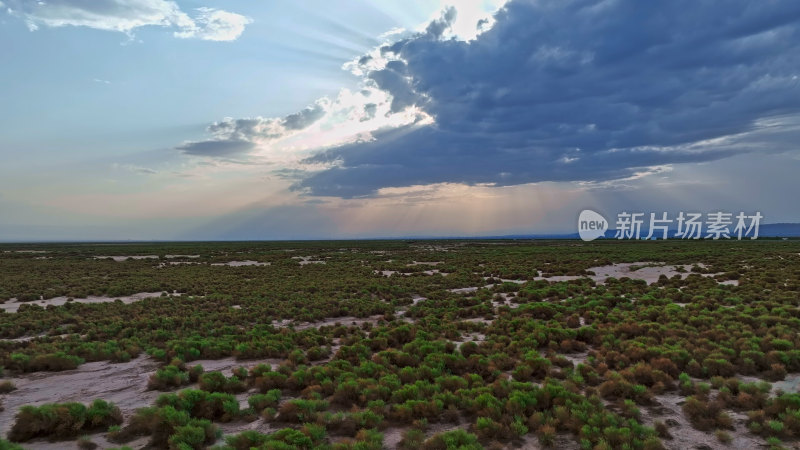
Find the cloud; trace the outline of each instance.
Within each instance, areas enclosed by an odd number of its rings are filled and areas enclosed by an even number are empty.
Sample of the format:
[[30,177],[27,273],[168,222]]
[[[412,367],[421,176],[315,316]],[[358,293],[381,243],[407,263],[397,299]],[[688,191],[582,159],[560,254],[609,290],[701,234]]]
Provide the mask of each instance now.
[[188,155],[224,157],[234,156],[243,154],[254,148],[254,144],[250,141],[237,139],[221,139],[217,140],[213,140],[193,142],[187,142],[176,147],[179,150]]
[[209,125],[206,130],[213,136],[207,140],[186,142],[175,148],[186,154],[199,156],[222,157],[245,154],[256,148],[258,144],[266,143],[283,138],[308,127],[323,117],[326,111],[327,101],[321,101],[298,112],[279,119],[258,117],[241,119],[227,118]]
[[324,148],[351,143],[371,140],[374,132],[384,129],[393,129],[412,123],[424,121],[427,115],[413,107],[407,107],[399,112],[392,111],[393,100],[390,95],[374,86],[368,86],[355,92],[344,89],[334,98],[323,98],[299,112],[276,118],[257,117],[253,118],[225,118],[206,127],[210,137],[202,140],[185,142],[175,148],[186,154],[214,158],[227,158],[236,155],[241,162],[252,164],[268,164],[280,166],[274,170],[289,169],[291,173],[307,174],[312,163],[300,163],[303,159]]
[[181,10],[176,2],[168,0],[54,0],[41,1],[19,0],[8,0],[7,8],[11,14],[23,18],[32,32],[42,26],[53,27],[76,26],[108,31],[122,32],[131,35],[135,29],[146,26],[172,27],[179,29],[173,34],[180,38],[194,38],[216,41],[231,41],[237,39],[251,20],[245,16],[221,10],[209,8],[198,8],[194,18]]
[[505,186],[542,182],[579,182],[582,186],[608,185],[658,173],[664,166],[715,161],[738,154],[791,151],[800,136],[800,2],[777,0],[757,7],[744,0],[721,3],[684,0],[643,4],[636,0],[511,0],[487,20],[470,1],[446,9],[418,30],[387,33],[382,44],[342,66],[363,81],[359,91],[342,90],[336,98],[325,98],[298,113],[276,118],[227,118],[208,126],[209,139],[183,143],[178,149],[189,155],[267,161],[297,180],[293,188],[308,195],[348,197],[376,196],[384,189],[447,183]]
[[198,9],[199,14],[195,19],[195,25],[186,30],[174,33],[176,36],[182,38],[198,38],[203,40],[220,41],[232,41],[238,39],[243,32],[245,27],[253,21],[247,17],[227,11],[204,7]]
[[113,163],[112,168],[116,169],[125,170],[134,173],[146,175],[152,175],[159,174],[157,170],[153,169],[132,164],[127,164]]
[[647,168],[673,164],[712,161],[742,153],[795,150],[800,133],[796,125],[800,112],[800,3],[787,0],[755,5],[744,0],[724,3],[686,1],[645,3],[634,0],[603,1],[577,0],[569,1],[511,1],[495,15],[493,26],[469,41],[440,38],[456,12],[448,12],[415,35],[383,46],[348,67],[368,84],[391,95],[391,113],[417,107],[433,118],[428,125],[410,124],[394,129],[376,130],[371,140],[330,148],[305,160],[316,165],[327,164],[329,168],[312,174],[295,185],[310,194],[347,197],[373,195],[381,188],[443,183],[511,185],[545,181],[601,182],[649,173]]

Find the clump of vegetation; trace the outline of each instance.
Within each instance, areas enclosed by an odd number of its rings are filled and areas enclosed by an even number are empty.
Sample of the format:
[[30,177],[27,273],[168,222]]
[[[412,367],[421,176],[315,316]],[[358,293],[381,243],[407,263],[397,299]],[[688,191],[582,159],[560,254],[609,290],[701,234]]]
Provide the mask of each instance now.
[[73,437],[86,432],[101,429],[105,429],[112,425],[117,425],[123,422],[120,410],[114,404],[98,399],[88,406],[80,403],[48,404],[40,406],[23,406],[16,415],[15,422],[7,437],[14,442],[24,442],[36,437],[63,438]]
[[174,394],[161,394],[156,401],[156,406],[161,407],[169,406],[179,411],[187,412],[191,417],[211,420],[223,422],[229,422],[240,415],[239,403],[233,395],[217,392],[210,392],[199,390],[187,389]]
[[237,393],[245,391],[247,387],[235,374],[228,378],[226,378],[221,372],[215,371],[200,374],[198,380],[200,389],[205,391],[214,392]]
[[451,449],[478,450],[483,448],[476,436],[463,430],[454,430],[436,434],[423,442],[421,448],[425,450],[442,450]]
[[263,434],[253,431],[246,431],[236,435],[226,437],[226,444],[222,449],[229,450],[248,450],[254,448],[260,448],[279,449],[283,448],[306,449],[312,449],[317,448],[326,438],[324,428],[311,424],[306,424],[300,429],[285,428],[269,434]]
[[168,405],[161,407],[150,407],[139,409],[131,419],[128,425],[120,430],[116,436],[116,442],[125,442],[137,436],[151,436],[150,445],[159,448],[180,448],[199,449],[215,442],[219,434],[219,429],[210,420],[192,417],[189,412]]
[[273,389],[264,394],[254,394],[248,398],[248,405],[256,411],[262,411],[267,408],[274,408],[278,406],[281,398],[281,391],[278,389]]
[[190,372],[186,370],[185,366],[182,361],[176,359],[171,363],[157,370],[155,374],[151,375],[148,381],[148,389],[164,391],[173,388],[179,387],[190,383]]
[[723,429],[733,429],[732,419],[727,413],[723,411],[723,406],[720,402],[714,401],[707,401],[701,398],[694,396],[689,396],[686,400],[682,408],[685,415],[689,419],[693,426],[699,430],[706,431],[716,428]]

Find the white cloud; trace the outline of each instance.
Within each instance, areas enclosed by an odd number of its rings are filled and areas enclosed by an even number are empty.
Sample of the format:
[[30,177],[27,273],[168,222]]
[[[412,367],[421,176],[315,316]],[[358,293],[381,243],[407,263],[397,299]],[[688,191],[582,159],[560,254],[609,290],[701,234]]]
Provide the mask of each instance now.
[[309,169],[310,164],[298,162],[309,156],[309,152],[344,144],[373,140],[372,133],[377,130],[396,128],[406,125],[428,123],[433,120],[419,108],[411,107],[399,112],[392,111],[392,97],[382,90],[369,86],[354,92],[346,89],[341,90],[335,98],[321,98],[313,105],[293,114],[280,118],[225,118],[210,125],[207,130],[211,137],[205,140],[185,142],[176,147],[185,154],[199,156],[224,158],[243,157],[251,163],[279,164],[284,167]]
[[192,18],[173,1],[169,0],[95,0],[91,1],[69,0],[30,1],[25,0],[10,0],[8,7],[11,14],[23,19],[32,32],[42,26],[51,27],[62,27],[66,26],[85,27],[101,30],[122,32],[131,35],[135,29],[147,26],[174,27],[178,29],[174,36],[182,38],[194,38],[216,41],[231,41],[237,39],[251,20],[244,16],[227,11],[209,8],[198,8],[196,17]]
[[176,32],[174,36],[182,38],[198,38],[203,40],[220,41],[232,41],[237,39],[243,32],[246,25],[252,23],[252,20],[248,17],[222,10],[204,7],[198,9],[199,14],[195,19],[195,24],[192,28],[182,31]]

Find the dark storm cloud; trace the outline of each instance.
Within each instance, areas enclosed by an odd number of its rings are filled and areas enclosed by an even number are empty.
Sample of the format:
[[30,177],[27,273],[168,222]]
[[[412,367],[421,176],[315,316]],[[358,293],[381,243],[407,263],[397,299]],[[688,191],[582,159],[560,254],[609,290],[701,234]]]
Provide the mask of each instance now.
[[[598,181],[629,177],[645,166],[710,161],[745,152],[790,150],[798,135],[793,128],[787,139],[788,126],[800,111],[800,2],[789,0],[765,2],[680,0],[671,2],[556,0],[548,1],[512,1],[496,15],[495,25],[472,42],[440,39],[455,12],[447,13],[418,35],[381,48],[381,54],[393,60],[382,69],[368,72],[368,79],[394,96],[393,111],[416,105],[434,117],[434,123],[375,133],[375,140],[331,149],[310,158],[308,162],[337,162],[336,166],[310,176],[295,186],[318,195],[353,196],[368,195],[380,188],[444,182],[515,184],[542,181]],[[773,133],[783,137],[770,141]]]

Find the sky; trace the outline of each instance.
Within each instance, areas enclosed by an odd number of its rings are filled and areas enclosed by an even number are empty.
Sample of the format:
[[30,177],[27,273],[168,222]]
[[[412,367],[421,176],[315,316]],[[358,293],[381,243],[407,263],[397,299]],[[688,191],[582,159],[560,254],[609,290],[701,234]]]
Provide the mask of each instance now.
[[0,241],[85,240],[305,239],[572,233],[580,210],[593,209],[613,219],[620,212],[761,212],[765,223],[800,222],[800,8],[795,0],[746,1],[530,0],[401,1],[95,0],[0,0]]

